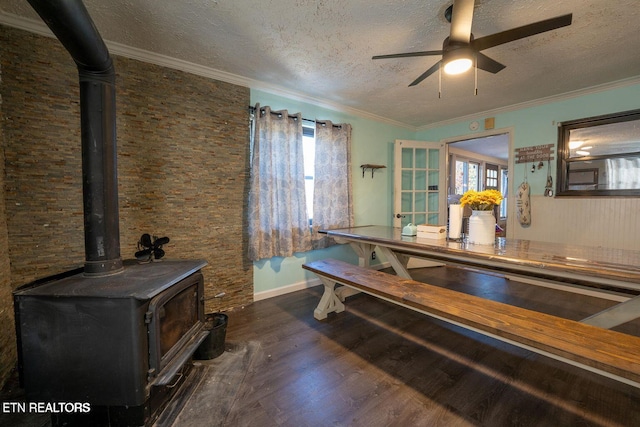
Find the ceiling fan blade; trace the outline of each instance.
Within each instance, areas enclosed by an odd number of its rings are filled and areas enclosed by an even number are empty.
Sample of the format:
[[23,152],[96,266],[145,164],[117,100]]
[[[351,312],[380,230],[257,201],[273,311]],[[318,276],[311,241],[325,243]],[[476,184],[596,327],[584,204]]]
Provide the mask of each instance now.
[[499,45],[538,34],[570,25],[572,21],[572,14],[567,14],[515,28],[498,33],[473,40],[471,44],[474,50],[481,51]]
[[425,79],[438,70],[442,61],[443,60],[440,60],[410,84],[409,87],[414,86],[420,83]]
[[381,55],[373,56],[372,59],[386,59],[395,58],[416,57],[425,56],[442,55],[444,51],[440,50],[435,51],[424,51],[416,52],[402,53],[385,55]]
[[476,58],[478,68],[488,72],[495,73],[493,74],[500,72],[506,66],[498,62],[479,52],[476,52],[477,57]]
[[472,23],[475,0],[454,0],[452,12],[450,36],[450,41],[464,43],[469,43],[470,41]]

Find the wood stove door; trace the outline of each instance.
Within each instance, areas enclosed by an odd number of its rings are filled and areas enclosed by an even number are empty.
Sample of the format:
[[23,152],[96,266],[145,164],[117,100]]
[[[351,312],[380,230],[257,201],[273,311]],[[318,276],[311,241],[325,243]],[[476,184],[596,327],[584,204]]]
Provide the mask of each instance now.
[[203,277],[201,273],[196,273],[183,280],[151,300],[146,316],[149,332],[149,380],[154,385],[167,385],[208,334],[204,327]]

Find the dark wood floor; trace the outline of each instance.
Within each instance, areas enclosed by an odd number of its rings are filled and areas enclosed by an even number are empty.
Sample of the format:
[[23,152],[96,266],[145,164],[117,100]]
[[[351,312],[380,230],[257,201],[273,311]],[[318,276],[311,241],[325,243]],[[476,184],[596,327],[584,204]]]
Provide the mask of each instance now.
[[[227,341],[258,341],[260,349],[239,390],[233,408],[221,425],[232,426],[600,426],[640,426],[640,390],[597,375],[421,315],[363,294],[349,297],[345,313],[330,314],[327,320],[316,321],[312,312],[320,297],[321,288],[314,288],[258,302],[229,313]],[[581,319],[613,303],[511,282],[498,277],[436,267],[419,271],[415,278],[572,319]],[[634,334],[640,333],[640,322],[635,321],[617,329]]]
[[[397,426],[545,426],[640,426],[640,390],[600,376],[439,321],[363,294],[348,298],[346,311],[319,322],[313,318],[313,311],[320,298],[322,288],[318,287],[258,302],[228,313],[227,342],[231,349],[241,343],[255,349],[235,382],[225,379],[218,381],[220,390],[213,388],[204,396],[194,396],[187,405],[190,412],[200,412],[198,419],[209,419],[202,426],[256,427]],[[601,310],[614,303],[507,281],[499,277],[453,269],[438,267],[411,271],[416,279],[501,301],[577,320]],[[0,426],[44,427],[51,425],[47,416],[14,416],[0,413]],[[640,336],[640,320],[616,328],[621,331]],[[211,403],[203,404],[203,399],[219,400],[222,395],[227,401],[220,411],[211,411]],[[18,395],[2,394],[0,400],[19,400]],[[180,427],[180,417],[172,427]]]

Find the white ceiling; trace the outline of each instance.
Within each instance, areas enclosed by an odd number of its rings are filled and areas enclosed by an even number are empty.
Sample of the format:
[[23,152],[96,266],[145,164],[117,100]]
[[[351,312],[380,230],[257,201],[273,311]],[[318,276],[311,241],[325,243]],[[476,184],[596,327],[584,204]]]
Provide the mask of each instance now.
[[[382,120],[416,129],[460,118],[471,117],[510,106],[615,82],[640,82],[640,6],[638,0],[476,0],[472,32],[476,38],[567,13],[573,13],[573,25],[485,50],[485,54],[508,66],[496,75],[478,71],[478,95],[474,96],[474,77],[472,72],[461,76],[442,78],[442,98],[438,98],[438,73],[434,74],[418,86],[408,87],[411,82],[437,61],[437,57],[371,60],[372,55],[441,49],[443,40],[449,33],[449,24],[442,15],[452,0],[157,0],[85,0],[85,4],[112,52],[150,60],[252,87]],[[0,0],[0,22],[36,31],[45,26],[25,0]]]
[[497,135],[493,135],[457,141],[453,144],[455,148],[484,155],[484,156],[493,157],[507,162],[509,155],[509,134],[499,134]]

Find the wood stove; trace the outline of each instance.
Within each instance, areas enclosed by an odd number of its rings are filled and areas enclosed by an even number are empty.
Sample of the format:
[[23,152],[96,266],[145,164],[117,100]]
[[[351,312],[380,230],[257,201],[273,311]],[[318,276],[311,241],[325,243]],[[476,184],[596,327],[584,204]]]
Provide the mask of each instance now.
[[192,354],[209,333],[204,328],[203,277],[200,271],[206,261],[164,261],[141,264],[136,261],[125,261],[123,273],[97,278],[86,278],[82,272],[71,272],[67,276],[41,280],[16,290],[14,298],[21,378],[28,402],[54,402],[89,403],[91,410],[85,414],[55,414],[52,419],[54,425],[131,426],[149,425],[159,414],[167,401],[184,381]]

